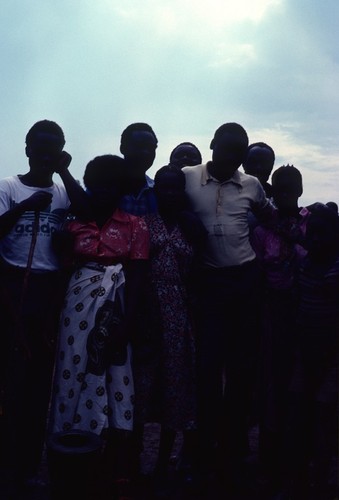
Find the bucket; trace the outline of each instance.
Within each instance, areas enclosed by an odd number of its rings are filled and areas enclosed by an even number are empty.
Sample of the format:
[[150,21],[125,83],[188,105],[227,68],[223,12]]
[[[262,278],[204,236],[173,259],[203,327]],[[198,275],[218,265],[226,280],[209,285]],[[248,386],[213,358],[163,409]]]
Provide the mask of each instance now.
[[74,430],[70,431],[50,434],[47,439],[47,461],[50,483],[51,499],[54,500],[66,499],[70,497],[91,500],[97,499],[99,495],[100,485],[100,462],[102,446],[103,442],[101,437],[93,433],[79,430]]

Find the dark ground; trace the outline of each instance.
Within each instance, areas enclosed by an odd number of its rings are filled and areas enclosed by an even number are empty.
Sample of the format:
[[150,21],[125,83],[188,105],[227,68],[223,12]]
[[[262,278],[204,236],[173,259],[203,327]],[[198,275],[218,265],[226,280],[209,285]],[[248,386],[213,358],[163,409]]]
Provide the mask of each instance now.
[[[182,439],[180,434],[177,438],[172,455],[168,483],[157,488],[152,480],[152,476],[157,454],[159,439],[159,424],[148,424],[145,429],[144,449],[141,459],[142,478],[132,499],[139,500],[196,500],[200,499],[213,500],[290,500],[289,496],[275,496],[267,490],[267,485],[263,477],[261,476],[257,458],[258,430],[255,425],[249,432],[250,442],[250,453],[248,459],[248,477],[251,487],[236,494],[225,493],[214,479],[209,482],[204,493],[200,482],[198,486],[193,486],[193,483],[184,483],[180,478],[177,468]],[[10,479],[5,468],[0,469],[0,500],[60,500],[85,500],[84,495],[68,489],[56,497],[51,494],[50,481],[47,465],[46,453],[40,469],[39,478],[42,484],[32,487],[28,490],[17,493],[11,493]],[[333,471],[331,483],[337,484],[338,476],[337,463],[333,463]],[[338,492],[334,493],[329,497],[317,498],[317,500],[339,500]],[[111,494],[104,493],[105,500],[117,500],[113,490]],[[96,493],[90,500],[102,500],[102,495]],[[314,496],[297,498],[292,500],[313,500]],[[126,495],[125,500],[129,500]]]

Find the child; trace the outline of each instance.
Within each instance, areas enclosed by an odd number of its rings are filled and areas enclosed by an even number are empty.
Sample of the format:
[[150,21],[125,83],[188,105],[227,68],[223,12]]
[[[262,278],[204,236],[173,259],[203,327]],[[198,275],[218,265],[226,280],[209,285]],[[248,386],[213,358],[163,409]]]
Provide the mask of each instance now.
[[200,222],[193,214],[185,211],[185,175],[177,166],[166,166],[157,171],[155,178],[155,191],[157,200],[158,212],[144,216],[150,232],[150,286],[149,293],[153,356],[139,359],[140,346],[135,348],[136,419],[141,425],[147,422],[154,421],[161,423],[160,447],[156,470],[157,478],[165,479],[172,448],[177,431],[184,431],[184,449],[192,436],[189,431],[194,429],[196,424],[195,340],[192,319],[192,309],[190,280],[199,245],[203,242],[205,231]]
[[286,425],[286,412],[288,389],[293,356],[293,344],[295,340],[295,325],[297,301],[296,290],[297,274],[302,258],[306,255],[306,251],[300,244],[305,234],[309,211],[298,206],[298,200],[303,191],[301,172],[293,166],[288,165],[277,168],[272,177],[272,191],[274,204],[277,208],[276,223],[271,226],[256,226],[253,235],[253,245],[263,273],[264,296],[263,307],[263,327],[262,334],[259,383],[259,395],[260,459],[269,474],[274,488],[281,482],[283,472],[282,454]]

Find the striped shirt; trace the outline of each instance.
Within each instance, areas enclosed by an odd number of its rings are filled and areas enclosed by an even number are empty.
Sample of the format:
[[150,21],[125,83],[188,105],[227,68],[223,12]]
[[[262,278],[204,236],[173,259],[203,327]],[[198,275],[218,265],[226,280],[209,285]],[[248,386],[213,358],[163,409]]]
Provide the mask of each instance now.
[[314,334],[335,333],[339,324],[339,255],[332,266],[325,270],[321,270],[313,265],[309,258],[306,257],[300,271],[299,279],[300,295],[300,303],[298,319],[298,326]]
[[145,185],[138,194],[137,197],[130,193],[123,196],[121,203],[119,208],[125,212],[137,216],[143,216],[147,214],[154,213],[157,211],[157,206],[156,199],[153,187],[154,187],[154,180],[147,176],[145,176]]

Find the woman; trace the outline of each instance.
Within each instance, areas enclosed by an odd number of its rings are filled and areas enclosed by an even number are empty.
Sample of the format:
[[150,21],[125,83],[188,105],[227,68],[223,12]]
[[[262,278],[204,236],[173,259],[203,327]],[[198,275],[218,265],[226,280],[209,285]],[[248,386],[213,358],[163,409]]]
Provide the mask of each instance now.
[[[131,354],[129,340],[135,328],[134,319],[143,270],[149,249],[149,234],[144,221],[140,218],[126,213],[117,208],[120,199],[124,192],[124,160],[116,156],[104,155],[95,158],[87,165],[83,179],[88,195],[88,206],[82,219],[77,218],[68,222],[66,230],[72,238],[72,256],[75,269],[70,279],[61,317],[51,410],[51,428],[53,432],[79,429],[100,434],[106,429],[112,430],[131,431],[133,426],[134,387],[131,368]],[[120,440],[119,434],[110,432],[108,442]]]
[[197,218],[186,210],[185,185],[185,174],[177,167],[168,165],[158,170],[155,176],[155,192],[157,200],[158,212],[144,216],[150,232],[150,277],[149,298],[151,323],[150,328],[150,348],[144,358],[140,353],[145,352],[140,345],[135,347],[136,423],[140,425],[152,421],[161,423],[160,446],[156,472],[161,477],[165,477],[175,436],[177,431],[184,431],[184,452],[192,433],[187,432],[194,429],[196,424],[195,347],[193,316],[193,285],[192,280],[195,260],[204,241],[205,229]]

